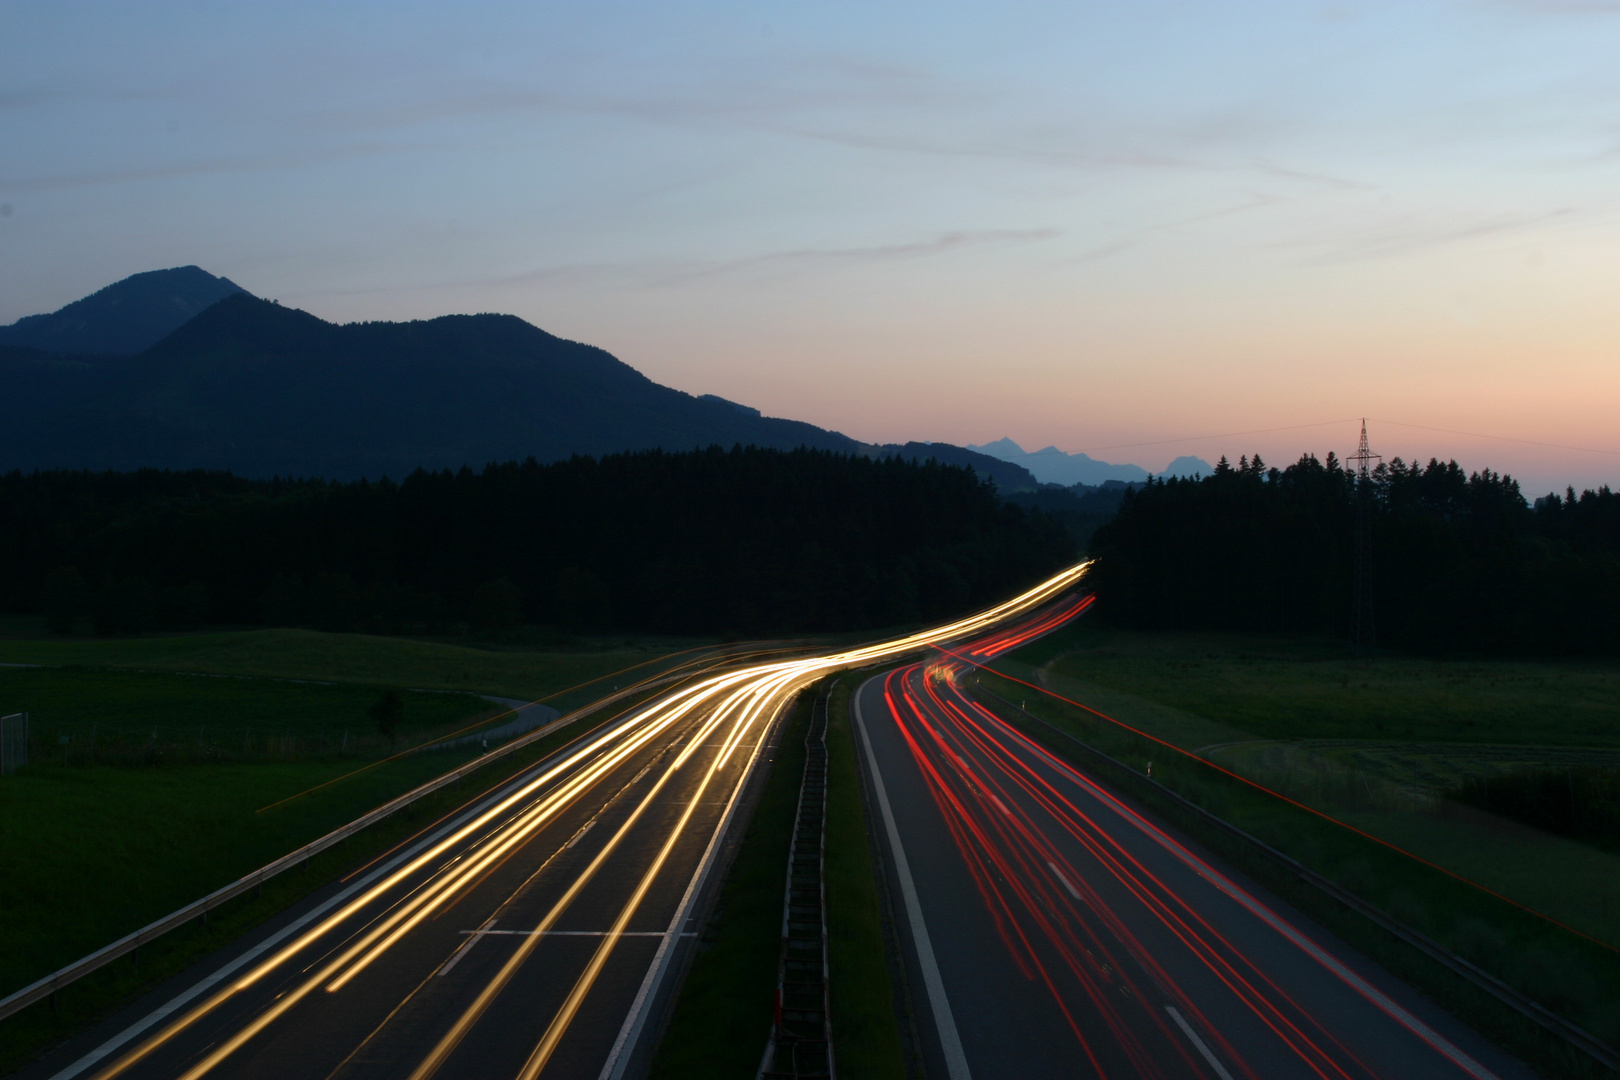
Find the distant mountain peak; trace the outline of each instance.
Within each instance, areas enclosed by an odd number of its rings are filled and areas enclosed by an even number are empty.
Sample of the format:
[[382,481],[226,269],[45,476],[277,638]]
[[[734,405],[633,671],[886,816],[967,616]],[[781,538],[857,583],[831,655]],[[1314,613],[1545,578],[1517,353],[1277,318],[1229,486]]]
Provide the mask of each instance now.
[[1199,457],[1188,455],[1178,457],[1171,462],[1157,476],[1194,477],[1213,474],[1215,468]]
[[1145,469],[1132,464],[1115,464],[1094,459],[1083,453],[1070,454],[1050,445],[1036,452],[1024,451],[1015,441],[1005,437],[997,441],[980,446],[970,445],[968,449],[1023,466],[1041,482],[1070,486],[1076,484],[1099,486],[1111,479],[1128,483],[1146,480],[1149,475]]
[[53,313],[27,316],[0,330],[0,346],[28,347],[61,354],[128,355],[143,352],[222,298],[247,292],[226,278],[215,276],[194,265],[137,273],[67,305]]

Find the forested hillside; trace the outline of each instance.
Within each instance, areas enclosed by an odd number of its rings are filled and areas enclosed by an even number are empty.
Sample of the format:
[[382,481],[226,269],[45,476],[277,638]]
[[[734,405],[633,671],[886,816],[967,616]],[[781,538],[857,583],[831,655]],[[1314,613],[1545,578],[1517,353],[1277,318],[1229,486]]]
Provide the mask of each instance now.
[[[1368,485],[1374,609],[1379,644],[1412,651],[1565,654],[1620,651],[1620,496],[1607,489],[1542,498],[1532,508],[1511,478],[1485,469],[1468,475],[1455,462],[1408,465],[1397,459],[1377,470]],[[1330,453],[1325,463],[1309,455],[1284,469],[1267,468],[1256,455],[1233,468],[1225,459],[1203,480],[1155,481],[1125,496],[1117,517],[1094,535],[1099,616],[1125,627],[1346,635],[1351,622],[1358,484]]]
[[1056,522],[1001,503],[992,487],[964,468],[816,451],[710,450],[685,453],[647,452],[558,462],[491,465],[481,472],[418,471],[401,482],[251,481],[224,473],[147,471],[128,473],[48,472],[0,476],[0,609],[43,613],[59,629],[122,632],[224,623],[259,623],[398,632],[440,632],[463,625],[488,634],[509,630],[520,620],[569,630],[747,634],[868,628],[948,616],[998,599],[1069,561],[1073,544]]
[[10,406],[9,421],[0,426],[0,469],[210,469],[251,477],[402,478],[414,471],[533,457],[543,461],[656,448],[685,451],[715,444],[855,451],[854,440],[804,422],[760,416],[719,399],[702,399],[655,383],[602,349],[556,337],[511,315],[458,315],[414,322],[333,324],[301,311],[239,293],[221,299],[149,348],[135,356],[65,356],[38,349],[0,348],[0,398]]

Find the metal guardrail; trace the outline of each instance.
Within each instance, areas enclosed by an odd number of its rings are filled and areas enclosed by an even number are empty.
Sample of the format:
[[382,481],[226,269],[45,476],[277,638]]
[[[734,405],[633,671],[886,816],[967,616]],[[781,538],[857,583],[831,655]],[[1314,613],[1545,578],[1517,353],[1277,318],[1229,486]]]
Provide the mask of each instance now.
[[981,685],[980,691],[1069,741],[1097,759],[1133,775],[1140,782],[1188,812],[1260,852],[1311,885],[1436,962],[1612,1071],[1620,1072],[1620,1051],[1521,993],[1517,989],[1462,958],[1419,931],[1395,919],[1323,876],[1153,779],[1146,777],[1104,752]]
[[99,950],[0,999],[0,1021],[43,999],[52,998],[60,989],[197,918],[205,919],[208,911],[261,886],[269,880],[388,817],[416,801],[549,734],[643,691],[688,677],[690,673],[680,673],[632,685],[517,738],[379,806],[363,816],[184,907],[117,940]]
[[771,1036],[756,1080],[794,1080],[802,1077],[835,1077],[830,1027],[830,988],[825,897],[825,829],[828,770],[826,741],[830,688],[823,688],[814,702],[805,740],[805,760],[786,877],[778,977]]

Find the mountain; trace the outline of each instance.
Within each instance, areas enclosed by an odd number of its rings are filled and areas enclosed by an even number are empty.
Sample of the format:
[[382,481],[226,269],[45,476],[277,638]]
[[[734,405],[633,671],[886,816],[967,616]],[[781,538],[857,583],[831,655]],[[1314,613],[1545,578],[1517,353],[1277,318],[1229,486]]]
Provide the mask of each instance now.
[[1132,482],[1146,480],[1149,474],[1139,466],[1127,464],[1117,465],[1093,459],[1083,453],[1068,454],[1051,445],[1034,453],[1025,451],[1009,437],[981,446],[969,444],[968,449],[1022,466],[1041,482],[1070,486],[1074,484],[1097,486],[1109,480]]
[[418,468],[456,468],[531,457],[544,461],[659,447],[672,450],[741,443],[786,450],[799,446],[972,467],[1005,493],[1036,490],[1040,482],[1019,464],[945,443],[866,445],[808,423],[762,416],[760,410],[710,394],[695,397],[655,383],[601,349],[555,337],[511,315],[454,316],[404,323],[331,324],[302,311],[259,299],[229,281],[193,266],[134,275],[48,315],[30,316],[0,330],[0,392],[12,418],[0,427],[0,471],[57,467],[127,470],[145,467],[226,469],[247,477],[401,478]]
[[[1134,464],[1112,464],[1091,458],[1083,453],[1069,454],[1050,446],[1035,452],[1027,452],[1008,437],[979,447],[970,444],[969,450],[1022,466],[1042,483],[1058,484],[1066,487],[1080,484],[1092,489],[1110,482],[1137,483],[1147,479],[1149,472]],[[1208,475],[1214,471],[1210,464],[1194,456],[1180,456],[1157,475],[1163,477]]]
[[1157,475],[1161,477],[1195,477],[1213,474],[1214,468],[1207,462],[1195,456],[1185,455],[1176,458]]
[[1026,468],[976,451],[955,446],[951,444],[913,441],[905,444],[890,444],[867,446],[864,451],[873,456],[882,457],[896,456],[917,461],[935,460],[943,464],[971,467],[982,478],[991,480],[1003,495],[1037,490],[1041,485]]
[[0,327],[0,346],[35,348],[50,353],[131,355],[149,348],[219,300],[245,291],[224,277],[215,277],[195,265],[135,274],[51,313],[24,317],[9,326]]
[[310,314],[238,292],[217,302],[153,346],[134,356],[63,357],[28,349],[0,349],[0,393],[13,419],[0,427],[0,470],[60,467],[125,470],[143,467],[228,469],[244,476],[403,477],[419,467],[454,468],[533,456],[543,461],[656,447],[681,450],[712,444],[861,451],[854,439],[806,423],[758,416],[725,400],[703,400],[653,382],[599,348],[557,338],[511,315],[464,315],[401,323],[330,324]]

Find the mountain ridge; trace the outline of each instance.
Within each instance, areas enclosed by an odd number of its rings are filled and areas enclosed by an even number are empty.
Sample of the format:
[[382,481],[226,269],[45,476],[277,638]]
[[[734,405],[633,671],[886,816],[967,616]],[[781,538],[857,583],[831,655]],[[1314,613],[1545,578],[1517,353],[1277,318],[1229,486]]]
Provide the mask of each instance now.
[[[1092,458],[1083,452],[1067,453],[1049,445],[1037,451],[1027,451],[1009,437],[983,445],[970,444],[966,449],[1025,467],[1040,483],[1068,486],[1079,484],[1088,487],[1098,487],[1108,482],[1139,483],[1149,479],[1149,471],[1135,464],[1115,464]],[[1183,455],[1170,463],[1158,476],[1188,476],[1213,473],[1213,467],[1195,456]]]
[[450,315],[406,322],[329,323],[312,314],[240,291],[218,301],[136,355],[74,356],[16,347],[0,347],[0,394],[19,405],[20,422],[0,428],[0,469],[75,468],[127,470],[146,467],[227,469],[244,476],[403,477],[418,468],[456,468],[531,457],[546,461],[662,447],[676,450],[716,444],[818,449],[965,464],[1009,491],[1036,486],[1026,470],[944,444],[869,445],[801,421],[763,416],[758,410],[712,395],[694,396],[659,384],[599,347],[562,338],[506,314]]
[[802,422],[761,417],[661,386],[599,348],[556,337],[510,315],[454,315],[416,322],[331,324],[308,313],[243,294],[228,296],[136,356],[64,357],[8,348],[0,358],[0,392],[21,405],[22,422],[0,430],[0,468],[219,468],[250,476],[289,475],[354,479],[533,457],[543,460],[643,449],[741,443],[788,449],[799,446],[855,452],[856,441]]
[[558,337],[511,314],[459,314],[412,321],[332,323],[297,308],[260,298],[196,267],[133,276],[47,316],[30,316],[17,326],[79,310],[98,297],[122,296],[122,314],[149,301],[173,322],[172,286],[190,284],[199,304],[210,288],[230,290],[139,352],[76,353],[0,341],[0,394],[17,406],[18,422],[0,427],[0,469],[227,469],[245,477],[302,476],[344,480],[534,458],[544,461],[657,448],[679,450],[716,444],[819,449],[967,466],[1005,492],[1035,490],[1040,483],[1022,466],[945,443],[867,444],[802,421],[764,416],[759,410],[712,394],[693,395],[661,385],[599,347]]

